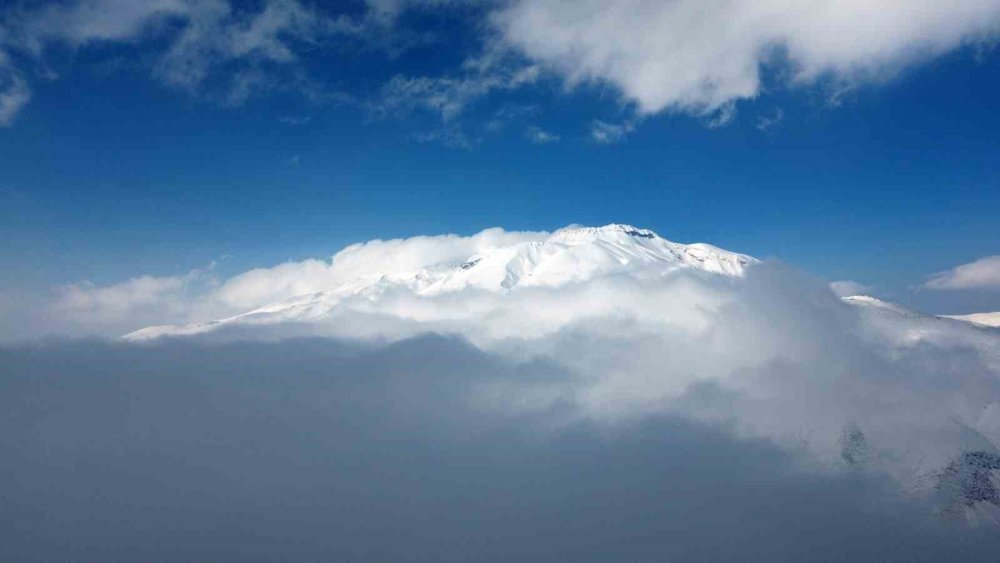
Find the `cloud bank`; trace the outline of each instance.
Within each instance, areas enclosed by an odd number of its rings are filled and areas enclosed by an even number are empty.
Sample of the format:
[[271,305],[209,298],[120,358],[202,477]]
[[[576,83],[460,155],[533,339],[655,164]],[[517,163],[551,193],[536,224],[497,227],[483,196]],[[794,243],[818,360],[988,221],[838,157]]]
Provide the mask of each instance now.
[[506,43],[563,77],[570,86],[590,82],[611,84],[644,115],[664,111],[708,115],[727,110],[733,102],[755,98],[764,90],[763,70],[768,67],[788,67],[778,78],[792,85],[809,84],[824,79],[849,82],[879,79],[908,65],[996,35],[1000,27],[1000,1],[962,0],[945,5],[933,0],[900,0],[876,2],[841,0],[743,2],[728,0],[631,0],[607,3],[598,0],[538,2],[513,1],[494,15],[494,22]]
[[450,235],[370,242],[349,246],[329,259],[292,262],[251,271],[192,290],[200,273],[176,278],[140,278],[108,288],[74,286],[58,304],[64,309],[104,318],[136,319],[160,302],[164,316],[157,323],[198,315],[212,319],[208,311],[252,312],[233,322],[201,324],[179,332],[198,333],[211,340],[280,340],[301,335],[374,343],[397,342],[431,332],[461,339],[481,350],[513,362],[548,362],[569,375],[559,382],[526,389],[502,383],[488,393],[487,402],[528,416],[564,405],[576,419],[612,424],[665,414],[712,424],[729,424],[739,437],[768,439],[789,449],[808,443],[810,457],[823,465],[841,464],[845,428],[860,428],[872,453],[866,468],[891,477],[904,489],[930,496],[941,470],[965,451],[993,451],[1000,438],[1000,341],[996,332],[871,301],[853,305],[841,301],[828,285],[777,263],[755,264],[742,276],[724,276],[692,268],[651,275],[615,271],[556,285],[529,285],[507,292],[491,291],[474,284],[428,295],[407,285],[381,282],[413,277],[430,264],[460,265],[479,253],[547,239],[549,233],[522,233],[491,229],[469,237]]
[[[162,554],[149,546],[170,537],[172,559],[272,560],[293,558],[458,560],[569,559],[799,560],[827,553],[831,560],[937,560],[962,556],[978,561],[997,548],[994,529],[1000,522],[1000,491],[993,466],[1000,464],[1000,331],[920,314],[873,300],[848,305],[827,284],[778,263],[754,263],[739,277],[684,267],[653,276],[616,271],[559,285],[528,285],[503,293],[472,286],[426,295],[395,284],[380,292],[343,293],[311,305],[307,315],[230,324],[195,337],[137,343],[93,341],[32,343],[0,348],[0,409],[8,415],[0,433],[8,459],[1,517],[8,552],[52,560],[154,559]],[[115,286],[67,288],[58,306],[102,321],[152,313],[197,316],[214,307],[238,311],[366,278],[408,274],[429,264],[461,264],[477,253],[545,240],[550,234],[491,229],[468,238],[451,235],[367,242],[350,246],[329,259],[292,262],[215,281],[209,269],[171,278],[137,278]]]
[[83,341],[0,349],[0,408],[7,414],[0,433],[5,455],[0,539],[9,560],[160,561],[191,559],[220,561],[337,560],[483,561],[538,560],[822,560],[885,561],[988,560],[1000,546],[991,530],[956,528],[928,515],[928,505],[898,493],[889,481],[863,471],[818,469],[800,454],[763,441],[740,439],[727,428],[663,414],[612,427],[567,420],[565,405],[525,414],[484,401],[498,385],[527,390],[560,383],[573,375],[547,362],[513,362],[451,338],[422,337],[377,347],[326,340],[292,340],[276,343],[165,342],[148,347]]

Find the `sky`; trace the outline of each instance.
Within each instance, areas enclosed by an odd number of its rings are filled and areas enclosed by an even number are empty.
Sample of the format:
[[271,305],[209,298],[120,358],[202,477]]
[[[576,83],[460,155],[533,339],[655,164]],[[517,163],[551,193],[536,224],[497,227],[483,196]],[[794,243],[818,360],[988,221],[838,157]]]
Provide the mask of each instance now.
[[160,280],[208,269],[221,278],[291,260],[328,257],[348,244],[367,240],[451,233],[470,235],[488,227],[548,232],[569,224],[633,223],[677,242],[705,242],[761,258],[782,260],[852,292],[870,293],[928,312],[953,314],[1000,310],[1000,135],[999,2],[966,0],[941,8],[938,2],[775,1],[751,5],[729,2],[482,2],[383,0],[331,3],[285,0],[242,2],[71,0],[60,2],[6,2],[0,12],[0,312],[11,325],[24,319],[24,304],[43,308],[69,286],[105,287],[146,276]]

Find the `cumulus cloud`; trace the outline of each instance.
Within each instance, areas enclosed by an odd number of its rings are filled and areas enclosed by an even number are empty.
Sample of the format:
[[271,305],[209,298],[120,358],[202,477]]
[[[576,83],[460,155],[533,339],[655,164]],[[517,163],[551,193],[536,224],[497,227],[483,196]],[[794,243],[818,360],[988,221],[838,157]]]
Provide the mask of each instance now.
[[494,22],[507,44],[564,77],[569,86],[587,82],[612,83],[643,115],[664,111],[711,115],[739,101],[755,98],[762,92],[762,69],[772,64],[787,67],[788,82],[795,85],[812,83],[831,76],[842,83],[880,78],[911,64],[996,35],[1000,27],[1000,1],[960,0],[945,7],[935,0],[899,0],[883,2],[840,0],[743,2],[728,0],[632,0],[608,3],[597,0],[540,2],[520,1],[508,3],[494,15]]
[[157,276],[143,275],[117,283],[100,285],[85,281],[57,288],[52,302],[39,304],[50,330],[66,329],[67,320],[88,334],[118,335],[152,324],[197,322],[243,313],[261,306],[355,282],[368,281],[383,275],[396,276],[414,272],[430,264],[458,264],[478,253],[523,242],[543,240],[548,232],[513,232],[493,227],[471,236],[446,235],[413,237],[405,239],[375,240],[349,245],[328,259],[308,259],[254,269],[219,280],[209,267],[174,276]]
[[924,288],[939,290],[984,289],[993,289],[1000,288],[1000,255],[994,255],[979,259],[973,262],[961,265],[949,270],[935,274],[923,284]]
[[78,341],[0,349],[0,408],[6,413],[0,436],[6,452],[0,539],[9,558],[76,561],[209,559],[215,561],[339,560],[496,561],[547,559],[586,561],[679,559],[684,561],[754,559],[773,561],[816,559],[863,561],[988,560],[998,548],[996,533],[951,527],[928,515],[928,506],[866,471],[818,469],[802,454],[765,441],[741,439],[725,427],[664,415],[610,427],[566,419],[566,408],[558,406],[527,416],[483,401],[491,388],[542,389],[574,376],[545,361],[513,362],[451,338],[422,337],[374,347],[331,340],[293,340],[277,343],[229,343],[166,342],[148,347]]

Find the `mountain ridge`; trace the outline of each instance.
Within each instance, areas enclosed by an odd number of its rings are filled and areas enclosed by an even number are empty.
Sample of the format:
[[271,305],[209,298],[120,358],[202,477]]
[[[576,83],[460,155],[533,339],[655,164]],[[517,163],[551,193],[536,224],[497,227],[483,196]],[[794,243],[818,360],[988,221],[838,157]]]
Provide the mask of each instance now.
[[143,340],[170,335],[186,335],[207,332],[224,325],[245,322],[278,322],[319,319],[344,298],[359,297],[374,301],[393,290],[408,291],[419,297],[432,297],[465,290],[475,290],[502,294],[530,287],[556,287],[610,275],[629,275],[641,278],[661,276],[680,269],[696,269],[710,274],[739,277],[752,265],[759,262],[756,258],[703,243],[681,244],[663,238],[653,231],[624,224],[613,223],[600,227],[572,225],[556,230],[543,239],[518,242],[485,249],[457,262],[451,261],[424,264],[415,269],[367,274],[318,292],[306,293],[268,304],[234,316],[212,321],[182,325],[164,325],[147,327],[124,335],[126,340]]

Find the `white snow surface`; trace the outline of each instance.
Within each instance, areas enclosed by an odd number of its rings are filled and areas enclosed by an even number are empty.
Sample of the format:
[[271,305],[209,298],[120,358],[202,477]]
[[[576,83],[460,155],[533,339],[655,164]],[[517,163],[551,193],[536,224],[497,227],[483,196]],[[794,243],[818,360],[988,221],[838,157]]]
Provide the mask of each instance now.
[[[602,227],[568,226],[536,240],[501,241],[461,260],[414,265],[402,257],[397,262],[390,256],[379,256],[383,271],[372,272],[365,264],[357,268],[362,274],[344,281],[338,280],[329,288],[296,296],[260,307],[238,315],[210,322],[145,327],[124,336],[130,340],[144,340],[166,336],[193,335],[240,323],[262,324],[318,321],[329,315],[336,306],[347,298],[363,297],[372,302],[379,301],[384,295],[402,291],[417,297],[436,297],[464,291],[482,291],[501,295],[530,288],[552,288],[594,280],[605,276],[624,275],[640,280],[658,278],[677,270],[690,269],[718,275],[739,277],[758,260],[750,256],[721,249],[705,243],[682,244],[669,241],[649,230],[621,224],[610,224]],[[334,266],[343,254],[349,259],[355,244],[333,258]]]
[[1000,312],[988,312],[984,313],[977,313],[962,315],[945,315],[942,317],[953,319],[960,320],[983,326],[1000,327]]

